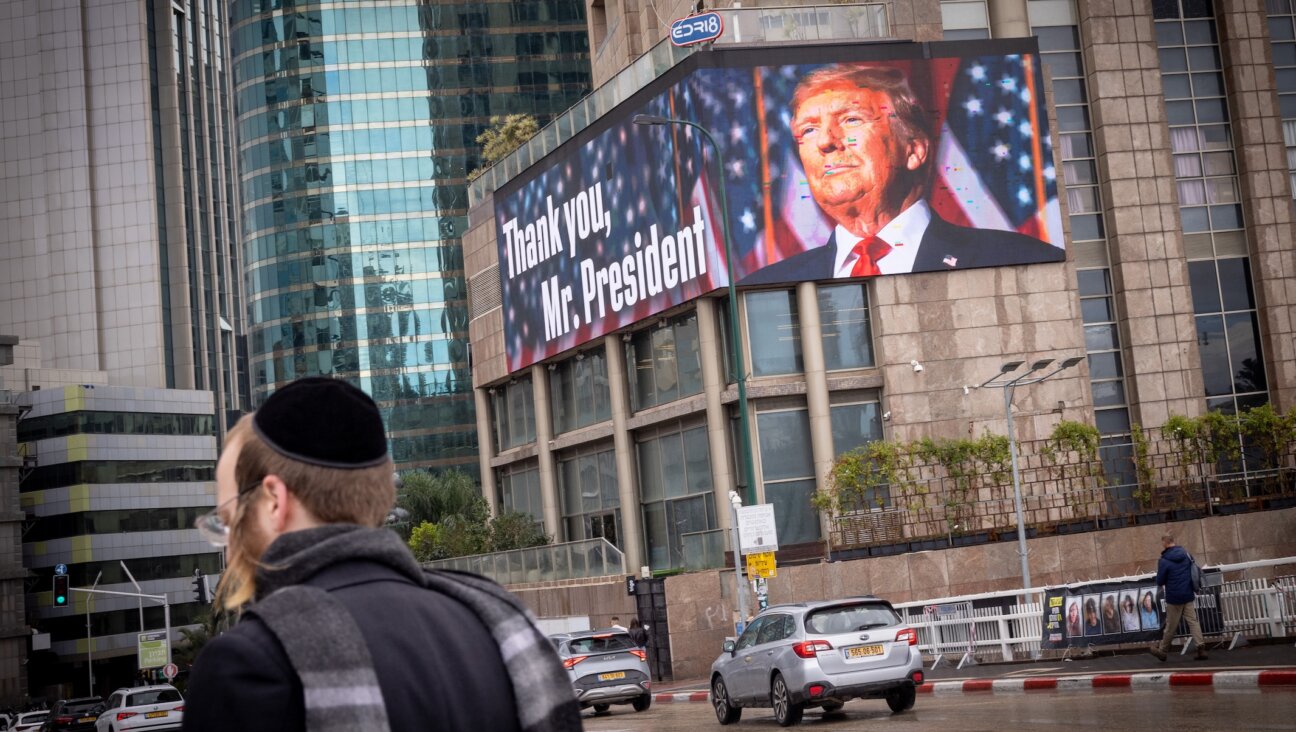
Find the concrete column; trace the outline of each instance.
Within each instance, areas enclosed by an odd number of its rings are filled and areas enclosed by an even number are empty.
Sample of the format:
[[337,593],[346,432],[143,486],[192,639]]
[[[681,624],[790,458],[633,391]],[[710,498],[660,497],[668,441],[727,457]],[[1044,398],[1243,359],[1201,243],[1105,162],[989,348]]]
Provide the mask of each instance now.
[[490,463],[491,459],[495,454],[494,436],[491,424],[491,408],[489,395],[486,389],[474,388],[475,409],[479,448],[479,458],[482,492],[489,505],[492,515],[498,515],[497,494],[494,473]]
[[[827,487],[827,479],[835,457],[832,435],[828,386],[826,376],[822,332],[816,285],[811,282],[802,282],[797,286],[798,312],[799,316],[811,445],[817,489],[822,490]],[[821,536],[827,536],[829,529],[829,517],[820,512]]]
[[1109,3],[1081,3],[1077,6],[1091,108],[1115,293],[1120,315],[1127,385],[1133,420],[1150,427],[1161,426],[1171,413],[1195,416],[1204,409],[1204,388],[1187,269],[1161,77],[1152,18],[1144,3],[1136,13],[1128,4],[1117,10]]
[[729,441],[729,418],[720,398],[726,386],[723,365],[724,344],[719,325],[718,317],[727,317],[727,313],[717,313],[719,300],[703,298],[697,301],[697,314],[701,365],[706,401],[707,434],[716,514],[720,528],[728,529],[730,525],[729,491],[736,488],[737,482],[730,456]]
[[1026,0],[989,0],[988,6],[991,34],[993,38],[1003,38],[1026,37],[1031,35]]
[[640,506],[635,446],[627,425],[631,413],[624,345],[619,335],[610,335],[603,338],[607,364],[615,457],[621,513],[621,548],[625,555],[627,573],[638,575],[639,568],[645,564],[645,545],[642,528],[642,514]]
[[557,482],[557,474],[556,463],[551,449],[552,427],[548,373],[546,366],[537,364],[531,367],[537,453],[539,464],[539,474],[545,529],[557,543],[568,539],[562,533],[561,512]]
[[1276,82],[1264,0],[1234,0],[1216,5],[1229,106],[1235,121],[1232,127],[1239,170],[1240,191],[1244,214],[1267,384],[1274,406],[1286,412],[1296,406],[1296,253],[1290,244],[1296,237],[1281,118],[1277,105]]

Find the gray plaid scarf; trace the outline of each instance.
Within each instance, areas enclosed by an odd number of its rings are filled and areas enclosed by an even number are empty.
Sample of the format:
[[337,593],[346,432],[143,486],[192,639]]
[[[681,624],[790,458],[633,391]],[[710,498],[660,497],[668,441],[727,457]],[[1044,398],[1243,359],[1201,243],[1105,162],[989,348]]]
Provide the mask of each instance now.
[[389,728],[384,702],[367,646],[351,614],[325,591],[301,584],[326,567],[339,562],[360,559],[386,564],[432,590],[460,601],[482,620],[497,644],[511,682],[521,729],[527,732],[567,732],[581,729],[579,708],[566,673],[548,641],[520,601],[494,582],[472,574],[422,569],[396,534],[386,529],[371,529],[348,525],[332,525],[280,535],[267,550],[257,573],[257,600],[246,612],[258,616],[280,640],[303,685],[308,732],[325,732],[360,729],[386,732]]

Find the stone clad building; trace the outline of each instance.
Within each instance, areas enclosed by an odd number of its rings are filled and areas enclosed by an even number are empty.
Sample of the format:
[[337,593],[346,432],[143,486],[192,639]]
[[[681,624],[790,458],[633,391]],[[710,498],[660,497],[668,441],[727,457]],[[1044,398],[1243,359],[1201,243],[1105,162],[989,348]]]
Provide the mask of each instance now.
[[[1052,159],[1039,162],[1058,182],[1066,261],[741,288],[738,335],[744,347],[757,502],[776,504],[781,547],[821,543],[829,525],[808,503],[839,454],[873,440],[1003,434],[1006,428],[1001,391],[975,388],[1009,362],[1082,357],[1080,365],[1016,394],[1014,424],[1019,440],[1043,439],[1062,418],[1098,426],[1104,465],[1129,463],[1132,424],[1159,428],[1171,415],[1234,412],[1269,402],[1284,412],[1296,405],[1296,343],[1293,339],[1292,169],[1296,161],[1296,17],[1288,0],[914,0],[780,8],[721,6],[726,34],[707,52],[672,48],[666,38],[670,20],[689,14],[692,3],[589,2],[594,94],[474,184],[464,244],[483,490],[496,509],[531,512],[559,542],[603,536],[626,552],[626,567],[671,571],[722,564],[730,500],[741,458],[724,289],[688,298],[528,362],[506,334],[512,313],[501,290],[502,213],[530,180],[642,105],[674,78],[760,52],[772,54],[877,41],[963,41],[973,50],[980,39],[1036,38],[1045,74]],[[878,44],[842,53],[903,53]],[[738,173],[729,167],[730,203]],[[964,45],[930,46],[952,54]]]

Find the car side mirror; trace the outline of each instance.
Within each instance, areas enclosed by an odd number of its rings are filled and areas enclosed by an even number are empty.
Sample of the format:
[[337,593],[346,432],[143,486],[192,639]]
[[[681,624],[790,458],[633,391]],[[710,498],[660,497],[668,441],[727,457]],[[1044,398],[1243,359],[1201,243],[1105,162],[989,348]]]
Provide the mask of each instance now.
[[736,646],[736,641],[731,638],[727,638],[722,645],[722,651],[725,653],[733,654],[735,650]]

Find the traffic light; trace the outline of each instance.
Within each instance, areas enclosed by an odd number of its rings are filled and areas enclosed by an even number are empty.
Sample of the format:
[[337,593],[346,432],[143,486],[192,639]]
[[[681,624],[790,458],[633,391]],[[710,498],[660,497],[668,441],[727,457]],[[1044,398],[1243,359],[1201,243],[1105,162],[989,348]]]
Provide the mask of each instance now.
[[206,579],[201,569],[196,569],[193,582],[195,601],[204,605],[209,603],[208,590]]
[[65,574],[60,575],[55,575],[53,579],[53,605],[56,607],[67,607],[70,603],[70,597],[69,576]]

